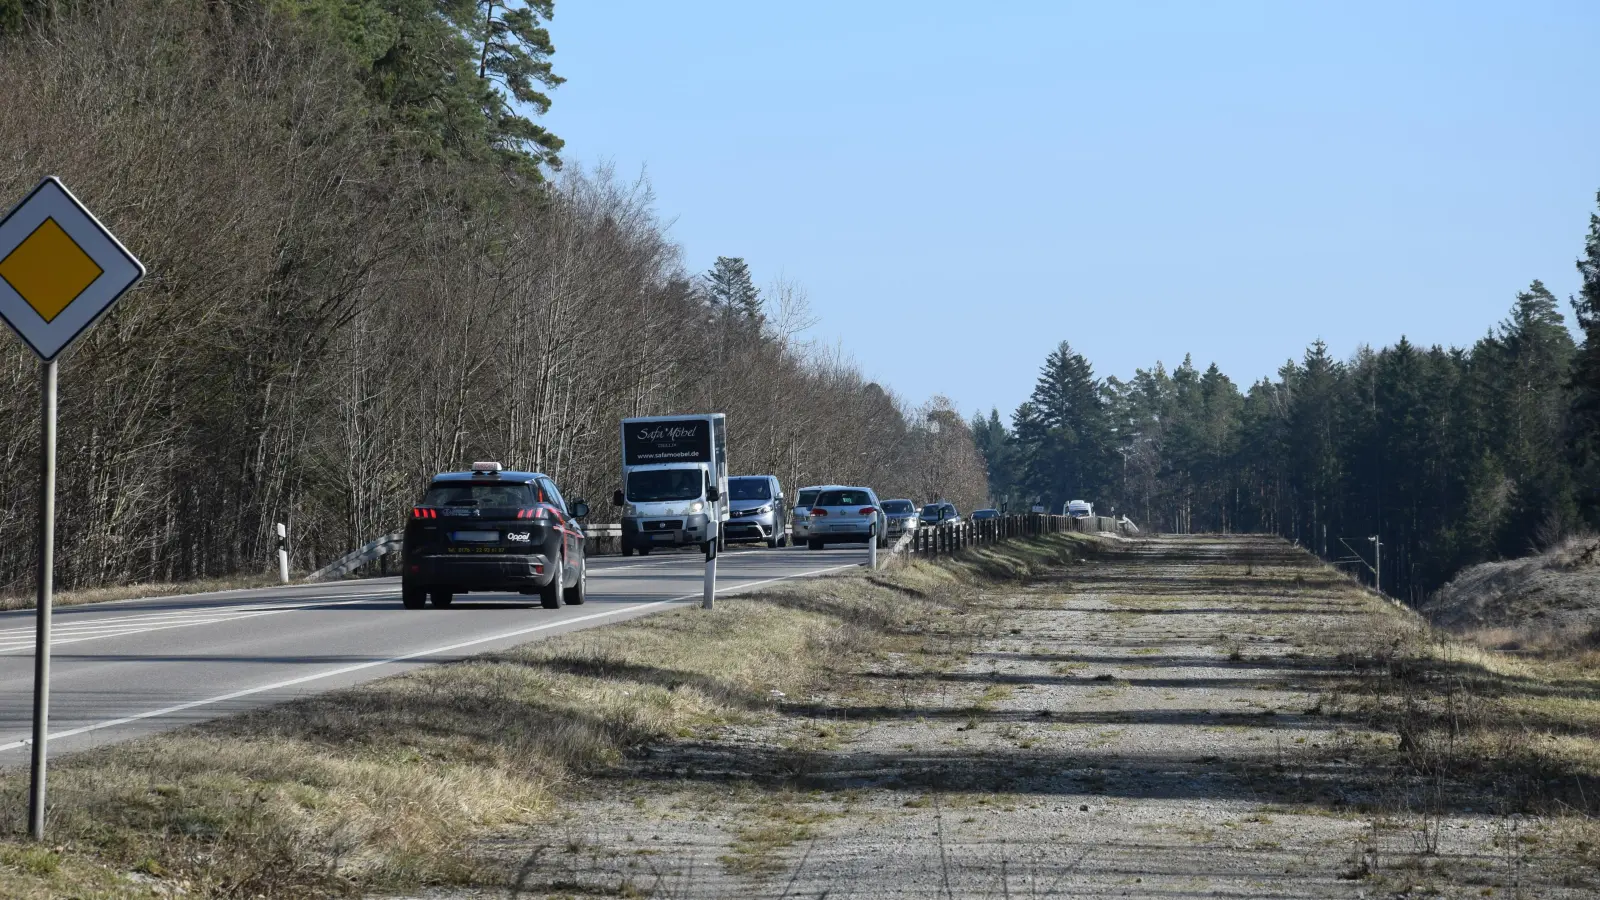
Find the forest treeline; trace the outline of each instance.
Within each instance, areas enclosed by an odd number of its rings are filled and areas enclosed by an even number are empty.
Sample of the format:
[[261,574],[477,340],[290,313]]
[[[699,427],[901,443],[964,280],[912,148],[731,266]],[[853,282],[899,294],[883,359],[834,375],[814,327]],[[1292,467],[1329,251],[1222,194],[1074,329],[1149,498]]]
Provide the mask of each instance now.
[[[67,587],[260,571],[272,558],[274,522],[288,522],[296,566],[309,567],[398,526],[429,475],[485,458],[553,474],[568,497],[589,497],[603,522],[618,475],[617,423],[625,416],[687,411],[726,412],[735,470],[778,474],[789,488],[816,481],[867,482],[884,493],[978,504],[986,494],[984,465],[963,417],[939,397],[914,408],[798,337],[809,323],[802,290],[781,281],[762,290],[741,259],[727,256],[704,276],[687,272],[642,183],[562,166],[560,139],[536,123],[561,79],[552,68],[551,3],[489,0],[106,0],[0,0],[0,94],[8,101],[0,137],[0,198],[20,199],[44,174],[58,174],[147,265],[151,275],[63,359],[61,375],[57,580]],[[0,592],[22,592],[33,578],[37,480],[39,363],[16,340],[2,340],[0,360]]]
[[1159,532],[1250,531],[1278,533],[1330,558],[1351,556],[1346,544],[1372,562],[1371,535],[1383,540],[1382,571],[1384,591],[1416,602],[1466,564],[1527,554],[1574,530],[1600,525],[1600,217],[1593,216],[1578,262],[1582,286],[1571,302],[1581,340],[1574,342],[1557,299],[1539,280],[1517,295],[1506,318],[1469,348],[1418,347],[1404,338],[1379,350],[1364,347],[1348,360],[1335,359],[1321,341],[1244,391],[1213,364],[1201,371],[1188,358],[1170,372],[1159,363],[1127,380],[1096,377],[1088,360],[1065,342],[1049,355],[1030,399],[1005,422],[996,410],[971,422],[989,464],[993,496],[1015,505],[1088,498]]

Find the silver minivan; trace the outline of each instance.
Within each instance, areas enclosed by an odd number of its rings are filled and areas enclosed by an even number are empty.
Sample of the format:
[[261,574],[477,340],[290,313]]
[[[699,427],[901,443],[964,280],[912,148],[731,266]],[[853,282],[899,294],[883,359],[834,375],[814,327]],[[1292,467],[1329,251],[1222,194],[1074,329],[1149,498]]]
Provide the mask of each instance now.
[[770,475],[752,476],[734,476],[729,478],[729,518],[723,527],[726,542],[765,542],[770,549],[787,545],[788,509],[777,477]]
[[808,548],[819,551],[828,543],[863,543],[875,541],[884,546],[884,518],[878,498],[872,489],[864,487],[828,486],[820,490],[810,509],[810,525],[808,533]]

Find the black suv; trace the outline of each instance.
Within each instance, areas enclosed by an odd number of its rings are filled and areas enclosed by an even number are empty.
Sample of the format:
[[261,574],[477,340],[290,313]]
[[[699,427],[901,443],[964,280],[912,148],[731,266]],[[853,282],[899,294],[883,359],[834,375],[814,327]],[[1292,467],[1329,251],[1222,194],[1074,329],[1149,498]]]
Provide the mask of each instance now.
[[545,609],[584,603],[586,591],[586,563],[583,531],[576,520],[589,514],[587,504],[580,499],[568,505],[550,478],[540,473],[502,471],[499,463],[479,462],[469,471],[435,475],[419,505],[413,509],[404,534],[402,573],[402,602],[406,609],[422,608],[429,597],[436,607],[449,607],[455,595],[472,591],[538,593]]

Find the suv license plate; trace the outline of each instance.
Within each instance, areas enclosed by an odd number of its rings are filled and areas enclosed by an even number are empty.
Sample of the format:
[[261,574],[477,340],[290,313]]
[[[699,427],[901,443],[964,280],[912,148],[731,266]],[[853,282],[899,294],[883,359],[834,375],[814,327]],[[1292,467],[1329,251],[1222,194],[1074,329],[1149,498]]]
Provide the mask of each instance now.
[[500,541],[500,533],[496,531],[458,531],[451,534],[452,540],[463,543],[494,543]]

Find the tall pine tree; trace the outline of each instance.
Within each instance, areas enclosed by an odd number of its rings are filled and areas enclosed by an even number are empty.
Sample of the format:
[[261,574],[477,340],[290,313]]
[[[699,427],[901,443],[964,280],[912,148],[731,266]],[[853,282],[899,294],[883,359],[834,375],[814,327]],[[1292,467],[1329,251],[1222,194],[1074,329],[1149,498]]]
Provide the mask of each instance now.
[[1023,489],[1029,496],[1057,509],[1069,499],[1103,499],[1112,448],[1110,423],[1104,395],[1104,387],[1094,376],[1092,366],[1064,340],[1047,358],[1030,399],[1014,415],[1016,438],[1020,450]]
[[1582,279],[1578,296],[1571,301],[1583,338],[1571,371],[1572,402],[1568,444],[1578,489],[1578,502],[1589,524],[1600,526],[1600,215],[1591,214],[1584,255],[1576,263]]

